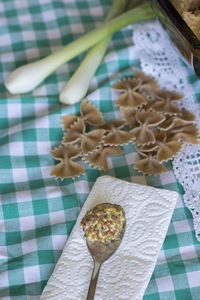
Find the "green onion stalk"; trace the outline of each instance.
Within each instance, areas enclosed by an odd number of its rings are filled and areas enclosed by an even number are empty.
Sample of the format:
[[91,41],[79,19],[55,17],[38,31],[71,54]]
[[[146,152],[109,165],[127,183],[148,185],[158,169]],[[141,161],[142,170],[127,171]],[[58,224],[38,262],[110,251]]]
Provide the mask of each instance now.
[[[65,104],[73,104],[83,99],[87,93],[91,81],[105,54],[108,47],[111,39],[112,39],[112,35],[106,36],[106,38],[99,42],[90,49],[86,56],[82,61],[80,65],[68,82],[66,84],[59,97],[60,101]],[[116,17],[124,12],[127,8],[129,0],[114,0],[112,4],[111,8],[106,19],[106,22]]]
[[[44,58],[32,63],[22,66],[18,68],[9,75],[5,83],[6,87],[11,94],[20,94],[28,92],[32,90],[36,87],[48,76],[53,72],[60,66],[96,44],[102,40],[109,39],[112,34],[122,28],[137,22],[144,21],[155,17],[157,15],[153,12],[149,3],[148,2],[135,8],[131,9],[112,19],[106,22],[102,26],[98,28],[93,30],[55,52]],[[94,55],[94,59],[96,59],[95,54]],[[87,66],[87,71],[89,68]]]

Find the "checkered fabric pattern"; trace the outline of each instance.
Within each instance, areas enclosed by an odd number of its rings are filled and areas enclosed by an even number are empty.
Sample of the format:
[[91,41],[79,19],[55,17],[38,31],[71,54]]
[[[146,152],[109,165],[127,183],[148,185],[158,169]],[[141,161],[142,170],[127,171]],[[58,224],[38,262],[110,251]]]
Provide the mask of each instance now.
[[[97,177],[105,174],[126,180],[172,190],[179,192],[180,196],[152,277],[144,296],[144,300],[174,300],[200,300],[200,245],[197,241],[193,230],[192,217],[189,210],[185,207],[181,196],[184,192],[181,186],[176,180],[170,163],[166,164],[168,172],[160,176],[143,176],[131,167],[137,161],[137,154],[131,144],[124,147],[125,153],[119,157],[109,158],[109,170],[105,172],[93,169],[86,165],[86,173],[75,180],[67,179],[63,181],[57,180],[49,175],[52,168],[56,163],[49,154],[49,150],[60,143],[62,135],[60,116],[73,113],[78,115],[80,103],[69,107],[60,104],[58,96],[61,89],[80,63],[84,53],[60,68],[45,80],[46,81],[31,93],[13,97],[8,94],[3,83],[8,74],[17,67],[45,56],[103,23],[108,10],[111,4],[111,0],[5,0],[0,2],[0,47],[1,51],[0,62],[0,298],[4,300],[13,299],[13,300],[38,299],[53,270],[75,222],[81,208]],[[114,105],[117,95],[110,87],[115,77],[121,78],[125,75],[132,75],[132,67],[139,67],[140,63],[132,45],[132,27],[130,26],[114,34],[105,58],[98,70],[92,82],[88,98],[103,114],[106,120],[116,118],[119,112]],[[193,84],[197,100],[200,99],[200,84],[192,71],[188,69],[188,78]]]

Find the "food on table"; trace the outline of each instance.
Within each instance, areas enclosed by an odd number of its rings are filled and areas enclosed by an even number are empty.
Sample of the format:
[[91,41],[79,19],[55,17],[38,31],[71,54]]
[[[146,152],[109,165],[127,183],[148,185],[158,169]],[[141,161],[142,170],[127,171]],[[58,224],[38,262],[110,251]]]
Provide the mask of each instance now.
[[68,145],[60,145],[53,150],[49,151],[53,158],[60,161],[53,169],[50,175],[62,178],[69,178],[67,177],[75,178],[75,177],[85,173],[85,172],[81,165],[74,161],[72,160],[74,159],[80,155],[80,150],[78,146],[77,148],[77,145],[66,144]]
[[198,0],[173,0],[172,2],[185,21],[189,26],[198,38],[199,40],[200,38],[200,1]]
[[163,163],[171,159],[178,154],[184,143],[198,144],[198,130],[195,124],[195,116],[191,113],[177,105],[184,96],[174,91],[162,90],[154,78],[146,75],[139,70],[134,70],[134,78],[124,78],[112,86],[120,95],[114,105],[119,106],[121,114],[121,118],[117,120],[105,121],[101,112],[91,103],[83,100],[80,107],[80,115],[67,115],[61,117],[63,130],[64,131],[62,144],[50,152],[55,159],[61,162],[53,168],[51,174],[61,179],[68,178],[74,178],[85,173],[82,163],[81,166],[77,160],[82,157],[82,161],[97,169],[106,171],[108,168],[107,156],[121,155],[123,152],[122,146],[131,142],[140,156],[140,159],[133,167],[144,174],[151,175],[157,175],[167,171]]
[[121,233],[125,226],[125,214],[123,208],[119,205],[115,204],[103,203],[98,205],[94,208],[88,211],[82,220],[81,225],[85,233],[84,236],[87,241],[92,242],[96,242],[107,243],[113,240],[119,240],[121,237]]

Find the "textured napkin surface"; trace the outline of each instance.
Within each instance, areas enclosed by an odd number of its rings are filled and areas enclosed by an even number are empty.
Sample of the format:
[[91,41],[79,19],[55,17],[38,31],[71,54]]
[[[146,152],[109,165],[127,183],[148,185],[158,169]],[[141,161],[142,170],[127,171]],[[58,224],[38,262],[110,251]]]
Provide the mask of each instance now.
[[169,224],[178,196],[179,195],[175,192],[127,182],[107,176],[103,176],[98,178],[82,209],[72,232],[65,246],[62,254],[41,296],[40,300],[52,299],[67,300],[85,300],[87,295],[88,287],[92,273],[93,261],[88,251],[81,227],[80,222],[87,211],[102,202],[107,202],[119,204],[124,208],[126,216],[126,231],[122,243],[114,255],[104,263],[101,269],[98,282],[95,296],[95,300],[117,300],[132,299],[137,300],[142,299],[144,293],[153,272],[159,251],[161,247],[167,231]]

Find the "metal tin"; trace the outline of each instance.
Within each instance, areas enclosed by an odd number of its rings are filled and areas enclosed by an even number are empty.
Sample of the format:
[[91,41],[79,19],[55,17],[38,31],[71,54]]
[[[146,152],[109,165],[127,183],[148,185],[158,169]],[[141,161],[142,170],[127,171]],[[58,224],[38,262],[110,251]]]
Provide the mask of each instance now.
[[170,0],[151,0],[152,7],[156,10],[159,19],[164,28],[167,32],[170,39],[175,46],[178,50],[184,60],[193,68],[196,74],[200,79],[200,41],[193,32],[181,16],[173,5]]

